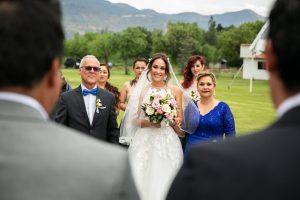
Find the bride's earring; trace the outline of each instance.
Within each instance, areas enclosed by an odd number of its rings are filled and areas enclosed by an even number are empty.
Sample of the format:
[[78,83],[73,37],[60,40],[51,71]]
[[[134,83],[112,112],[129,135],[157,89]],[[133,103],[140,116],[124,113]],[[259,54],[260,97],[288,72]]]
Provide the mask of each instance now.
[[166,81],[168,76],[166,76],[168,75],[164,76],[164,81]]
[[152,79],[150,73],[147,74],[147,78],[151,83]]

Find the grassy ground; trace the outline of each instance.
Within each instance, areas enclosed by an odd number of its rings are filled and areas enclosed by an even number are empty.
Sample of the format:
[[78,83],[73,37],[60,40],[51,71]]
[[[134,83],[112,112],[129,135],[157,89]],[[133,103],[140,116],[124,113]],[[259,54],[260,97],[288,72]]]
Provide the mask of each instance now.
[[[270,124],[275,118],[275,112],[270,98],[268,85],[267,81],[263,81],[255,80],[253,83],[253,91],[250,95],[249,88],[249,80],[244,80],[239,77],[232,82],[234,74],[229,73],[227,74],[216,74],[217,78],[217,84],[216,93],[215,97],[220,100],[224,101],[229,104],[234,116],[236,125],[237,135],[241,135],[246,134],[246,132],[258,130],[263,128]],[[133,78],[133,75],[124,75],[124,72],[122,68],[113,68],[111,72],[110,84],[111,83],[116,86],[120,89],[124,82]],[[80,83],[80,77],[76,69],[63,69],[63,73],[66,79],[71,85],[73,88],[77,87]],[[118,123],[121,120],[123,113],[118,116]],[[178,75],[178,79],[181,80],[182,76]]]

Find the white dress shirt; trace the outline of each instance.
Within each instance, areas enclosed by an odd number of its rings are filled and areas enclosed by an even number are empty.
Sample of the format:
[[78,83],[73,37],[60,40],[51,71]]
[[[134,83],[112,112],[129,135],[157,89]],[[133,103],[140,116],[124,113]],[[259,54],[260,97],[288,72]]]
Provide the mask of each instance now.
[[[85,104],[86,112],[87,112],[90,124],[91,126],[92,124],[94,115],[96,107],[96,96],[92,95],[93,94],[89,94],[85,96],[83,96],[83,97]],[[85,89],[90,90],[88,89],[82,84],[81,83],[82,92]],[[93,89],[98,87],[96,86]]]
[[35,109],[41,114],[42,118],[47,119],[49,118],[48,114],[39,102],[33,98],[29,96],[23,95],[18,93],[8,92],[0,92],[0,100],[4,100],[18,103],[26,105],[31,107]]
[[292,96],[287,99],[281,104],[280,105],[277,110],[277,117],[279,118],[283,115],[289,110],[290,110],[295,107],[300,105],[300,93],[296,93],[298,94]]

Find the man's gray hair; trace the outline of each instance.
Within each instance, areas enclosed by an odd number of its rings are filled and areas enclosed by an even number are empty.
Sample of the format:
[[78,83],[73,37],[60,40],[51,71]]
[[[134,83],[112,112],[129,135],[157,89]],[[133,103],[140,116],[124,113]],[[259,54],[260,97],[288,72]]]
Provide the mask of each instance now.
[[100,62],[97,58],[96,56],[92,55],[87,55],[85,56],[81,59],[81,61],[79,67],[81,68],[83,65],[85,61],[85,60],[90,59],[95,59],[99,64],[100,67]]

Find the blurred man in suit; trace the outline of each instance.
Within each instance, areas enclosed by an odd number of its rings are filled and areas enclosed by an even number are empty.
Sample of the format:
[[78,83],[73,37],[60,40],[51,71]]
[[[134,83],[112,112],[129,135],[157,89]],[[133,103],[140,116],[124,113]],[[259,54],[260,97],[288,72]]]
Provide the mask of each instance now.
[[79,68],[79,72],[81,76],[81,84],[73,90],[62,94],[59,101],[54,119],[58,122],[82,132],[86,134],[102,140],[118,144],[119,136],[119,131],[116,119],[116,114],[115,107],[116,103],[114,94],[98,87],[97,86],[97,81],[100,76],[100,63],[96,57],[92,55],[88,55],[82,58]]
[[64,35],[61,23],[61,15],[58,1],[54,0],[0,0],[0,142],[0,199],[6,200],[21,199],[27,200],[40,199],[87,199],[91,200],[102,199],[138,199],[128,163],[126,152],[114,146],[95,140],[68,128],[49,121],[48,116],[56,102],[61,88],[60,67],[60,59],[63,53],[63,45]]
[[277,0],[271,11],[269,19],[270,23],[266,46],[267,66],[266,66],[270,76],[269,83],[271,94],[274,104],[277,109],[278,120],[271,126],[260,132],[228,141],[216,144],[212,144],[200,145],[193,149],[187,157],[170,190],[167,199],[171,200],[188,199],[239,199],[260,199],[264,200],[269,199],[275,200],[284,199],[300,199],[300,80],[299,76],[300,72],[299,60],[300,50],[300,0]]
[[[68,91],[72,90],[72,89],[71,85],[67,82],[61,70],[60,73],[62,82],[60,93],[61,94]],[[54,120],[55,114],[58,108],[58,103],[54,108],[51,114],[49,115],[50,119]]]

